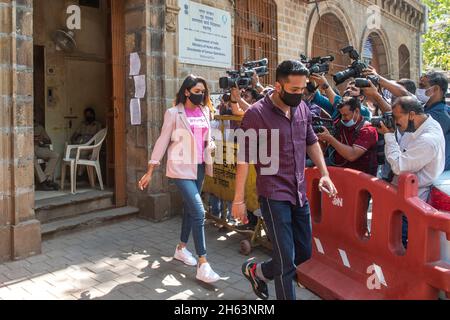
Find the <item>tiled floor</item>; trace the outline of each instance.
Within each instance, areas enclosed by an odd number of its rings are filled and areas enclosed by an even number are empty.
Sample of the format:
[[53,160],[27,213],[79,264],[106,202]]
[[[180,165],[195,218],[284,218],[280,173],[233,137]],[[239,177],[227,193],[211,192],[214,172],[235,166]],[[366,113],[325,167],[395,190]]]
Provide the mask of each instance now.
[[[62,236],[43,243],[43,254],[20,261],[0,265],[0,299],[140,299],[162,300],[171,299],[202,299],[249,300],[256,299],[248,283],[240,272],[241,265],[247,259],[265,260],[269,254],[262,249],[255,249],[248,258],[239,254],[239,243],[242,238],[239,234],[220,232],[210,224],[206,228],[207,241],[209,260],[214,268],[224,279],[213,285],[207,285],[195,280],[195,267],[187,267],[177,261],[173,261],[172,256],[179,237],[181,220],[177,218],[158,224],[138,219]],[[298,299],[320,299],[307,290],[297,288]],[[271,298],[274,299],[274,288],[272,283],[269,287]]]

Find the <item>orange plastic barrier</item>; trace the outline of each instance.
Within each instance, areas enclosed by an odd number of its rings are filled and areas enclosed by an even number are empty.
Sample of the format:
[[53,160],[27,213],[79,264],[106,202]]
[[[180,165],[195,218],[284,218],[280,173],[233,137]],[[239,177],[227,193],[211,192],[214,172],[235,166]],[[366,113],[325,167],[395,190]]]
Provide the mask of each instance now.
[[[297,268],[297,275],[300,283],[325,299],[365,300],[374,299],[438,299],[440,289],[450,297],[450,264],[441,260],[440,251],[440,236],[443,231],[450,241],[450,214],[437,211],[418,198],[418,185],[416,176],[410,174],[401,176],[398,189],[371,176],[350,169],[330,168],[330,173],[339,193],[334,199],[317,191],[320,175],[317,169],[307,169],[308,195],[310,201],[313,224],[313,258]],[[401,234],[403,214],[407,216],[409,241],[407,250],[403,247]],[[373,200],[373,210],[371,228],[367,228],[367,209],[369,201],[369,192]]]

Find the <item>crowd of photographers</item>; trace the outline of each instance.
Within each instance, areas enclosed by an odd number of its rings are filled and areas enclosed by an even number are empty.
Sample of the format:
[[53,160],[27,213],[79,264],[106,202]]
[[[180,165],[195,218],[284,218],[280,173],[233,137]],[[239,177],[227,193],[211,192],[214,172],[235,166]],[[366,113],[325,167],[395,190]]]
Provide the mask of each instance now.
[[[334,80],[336,85],[348,82],[342,94],[331,86],[326,76],[333,57],[317,58],[307,61],[306,57],[302,57],[302,61],[310,72],[309,82],[302,99],[313,115],[313,128],[323,145],[327,165],[354,169],[383,179],[395,185],[400,174],[404,172],[410,172],[417,175],[419,184],[419,197],[428,202],[433,181],[445,171],[450,170],[450,107],[446,105],[445,98],[448,88],[448,80],[444,73],[430,72],[422,76],[418,85],[411,79],[389,80],[378,74],[375,69],[359,60],[359,55],[351,46],[342,50],[355,62],[347,69],[335,75]],[[243,116],[251,106],[273,90],[271,86],[266,87],[261,84],[260,77],[267,74],[267,59],[250,63],[242,78],[236,72],[229,73],[229,77],[221,79],[221,88],[230,92],[224,95],[219,109],[221,115],[230,115]],[[236,123],[229,126],[233,129],[238,127]]]

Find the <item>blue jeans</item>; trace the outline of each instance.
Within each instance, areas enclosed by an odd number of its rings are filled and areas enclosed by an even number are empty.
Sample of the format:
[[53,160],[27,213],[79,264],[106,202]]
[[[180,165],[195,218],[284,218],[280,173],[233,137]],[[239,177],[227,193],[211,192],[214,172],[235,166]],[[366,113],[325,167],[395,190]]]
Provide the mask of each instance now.
[[257,271],[258,276],[264,280],[275,280],[275,285],[276,295],[278,300],[295,300],[296,296],[294,282],[296,279],[296,267],[310,259],[312,254],[312,236],[310,210],[309,204],[307,201],[303,207],[293,205],[287,201],[276,201],[261,197],[260,201],[262,214],[268,230],[268,236],[272,244],[273,249],[272,254],[272,259],[259,265]]
[[173,179],[183,197],[184,209],[181,234],[181,243],[188,243],[189,237],[192,230],[197,255],[200,257],[206,256],[205,229],[205,211],[201,196],[201,192],[205,175],[205,164],[198,166],[198,173],[197,180]]
[[209,204],[211,207],[211,214],[218,218],[221,218],[223,213],[225,204],[227,205],[226,216],[226,220],[231,220],[231,202],[222,200],[212,194],[210,194],[209,200]]

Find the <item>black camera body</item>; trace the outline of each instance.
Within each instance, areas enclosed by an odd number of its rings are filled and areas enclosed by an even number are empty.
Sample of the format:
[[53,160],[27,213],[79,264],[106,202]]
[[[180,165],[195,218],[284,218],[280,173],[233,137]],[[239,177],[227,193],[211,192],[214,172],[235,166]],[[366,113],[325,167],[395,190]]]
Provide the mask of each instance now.
[[327,119],[319,117],[313,117],[312,122],[313,131],[317,134],[325,132],[324,131],[324,126],[330,133],[330,134],[334,136],[336,134],[336,130],[333,119]]
[[308,69],[310,74],[316,73],[317,74],[326,74],[329,72],[330,68],[330,63],[336,59],[332,55],[321,57],[317,57],[310,59],[309,59],[303,54],[300,55],[301,61]]
[[392,112],[386,112],[380,117],[373,117],[371,120],[371,124],[372,126],[377,128],[381,128],[381,122],[389,129],[395,129],[396,127],[396,123]]
[[255,71],[259,77],[266,76],[269,72],[268,67],[268,59],[266,58],[261,60],[255,61],[251,61],[244,63],[241,69],[237,70],[227,71],[228,76],[219,79],[219,87],[224,90],[229,90],[233,88],[245,89],[251,87],[252,81],[252,77]]
[[374,76],[372,75],[365,78],[356,78],[355,81],[355,86],[359,88],[367,88],[371,86],[370,83],[371,81],[375,86],[379,86],[379,80],[380,80],[378,76]]
[[360,60],[360,54],[355,50],[353,46],[349,46],[342,49],[341,52],[344,54],[348,54],[353,61],[352,65],[347,69],[343,71],[336,73],[333,78],[336,85],[342,84],[346,81],[351,78],[362,78],[363,70],[368,68],[367,64]]

